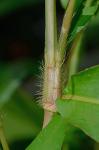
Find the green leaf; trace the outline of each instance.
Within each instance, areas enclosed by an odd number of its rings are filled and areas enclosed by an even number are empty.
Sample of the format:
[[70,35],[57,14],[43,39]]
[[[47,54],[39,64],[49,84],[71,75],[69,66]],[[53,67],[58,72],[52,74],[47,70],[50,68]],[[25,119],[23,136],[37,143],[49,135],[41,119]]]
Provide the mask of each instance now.
[[68,122],[75,126],[80,128],[81,129],[87,134],[94,139],[99,142],[99,66],[95,66],[79,73],[77,75],[73,75],[69,84],[65,89],[63,94],[62,99],[57,100],[57,107],[58,111],[62,116],[66,118],[67,122]]
[[64,9],[66,9],[67,3],[68,5],[68,0],[60,0],[61,4]]
[[33,142],[32,142],[26,150],[61,150],[61,148],[65,135],[65,130],[66,130],[65,128],[66,124],[64,120],[63,118],[62,120],[62,117],[58,115],[56,115],[48,125],[46,128],[45,127]]
[[87,7],[85,6],[83,9],[82,7],[78,9],[81,9],[79,10],[78,11],[75,15],[73,21],[70,34],[69,39],[69,43],[76,37],[77,33],[78,33],[82,30],[85,29],[85,28],[88,24],[90,20],[95,14],[97,11],[99,7],[99,4],[95,3],[94,5]]
[[22,61],[24,62],[19,62],[12,65],[10,64],[7,65],[1,64],[2,67],[0,67],[1,71],[0,76],[0,109],[1,109],[3,105],[7,102],[18,87],[22,84],[22,80],[26,78],[27,76],[35,74],[37,71],[36,72],[37,68],[36,70],[35,67],[34,68],[32,62],[24,61],[26,62]]
[[43,117],[43,109],[36,104],[37,103],[32,100],[33,99],[31,95],[30,95],[25,91],[21,90],[17,90],[19,91],[16,91],[14,95],[13,95],[8,103],[6,103],[2,109],[3,120],[3,124],[5,132],[7,139],[10,143],[18,140],[29,139],[33,139],[39,132],[41,130]]

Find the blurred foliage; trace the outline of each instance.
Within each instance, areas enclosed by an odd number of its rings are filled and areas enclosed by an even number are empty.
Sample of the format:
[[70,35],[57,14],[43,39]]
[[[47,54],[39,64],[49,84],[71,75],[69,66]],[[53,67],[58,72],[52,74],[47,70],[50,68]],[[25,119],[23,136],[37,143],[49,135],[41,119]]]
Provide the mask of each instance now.
[[5,105],[2,112],[4,115],[3,119],[4,121],[4,126],[7,138],[9,142],[11,142],[24,139],[33,139],[37,134],[40,130],[42,125],[43,112],[41,108],[34,102],[32,97],[27,93],[26,92],[26,91],[20,89],[18,90],[17,90],[11,98],[9,102]]
[[99,44],[99,37],[98,39],[99,31],[99,12],[92,20],[89,25],[85,33],[85,38],[86,46],[88,41],[90,43],[90,47],[93,48],[98,48],[99,46],[98,42]]
[[10,144],[18,140],[22,140],[25,139],[25,140],[29,139],[33,139],[40,130],[42,125],[43,111],[33,99],[31,95],[32,94],[27,93],[23,88],[22,90],[22,85],[23,81],[31,77],[32,75],[32,77],[39,73],[38,67],[39,63],[37,62],[33,62],[29,60],[21,60],[23,61],[16,62],[12,64],[11,63],[5,64],[7,63],[1,63],[0,66],[0,116],[2,117],[3,123],[2,123],[4,128],[6,137]]
[[28,6],[35,5],[42,2],[44,0],[1,0],[0,3],[0,16],[7,14],[10,12],[23,7]]
[[34,65],[34,68],[32,62],[28,61],[21,61],[23,62],[19,62],[11,65],[12,64],[7,65],[9,64],[1,64],[0,67],[1,65],[0,70],[0,108],[8,101],[14,92],[21,84],[23,79],[25,79],[27,76],[35,74],[37,69],[35,68],[37,68],[37,64]]
[[[2,122],[5,131],[5,135],[10,145],[11,146],[13,142],[24,140],[26,141],[30,139],[33,139],[40,130],[42,125],[43,111],[41,107],[37,105],[31,94],[27,93],[24,89],[20,88],[26,79],[30,78],[38,74],[39,70],[38,69],[39,63],[37,63],[37,61],[34,62],[29,59],[30,60],[23,60],[16,62],[7,63],[1,62],[0,65],[0,115],[3,119],[3,124]],[[4,1],[0,1],[0,16],[8,15],[8,14],[20,9],[24,7],[34,6],[38,4],[43,2],[43,0],[8,0],[2,0]],[[20,148],[21,149],[22,145]]]

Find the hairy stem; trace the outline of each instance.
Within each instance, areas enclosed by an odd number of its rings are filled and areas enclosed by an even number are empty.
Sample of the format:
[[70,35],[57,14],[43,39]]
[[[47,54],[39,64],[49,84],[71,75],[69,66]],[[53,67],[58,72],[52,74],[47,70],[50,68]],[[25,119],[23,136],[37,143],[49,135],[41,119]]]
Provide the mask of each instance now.
[[[45,104],[44,108],[46,108],[46,104],[49,103],[52,105],[54,104],[56,99],[59,94],[59,75],[60,77],[59,73],[59,69],[56,64],[57,64],[56,60],[57,46],[57,34],[56,17],[56,0],[45,0],[45,27],[46,25],[45,32],[45,61],[44,76],[43,93],[43,97],[42,101],[44,106]],[[45,109],[44,112],[44,118],[43,127],[44,127],[48,124],[52,117],[53,113]]]

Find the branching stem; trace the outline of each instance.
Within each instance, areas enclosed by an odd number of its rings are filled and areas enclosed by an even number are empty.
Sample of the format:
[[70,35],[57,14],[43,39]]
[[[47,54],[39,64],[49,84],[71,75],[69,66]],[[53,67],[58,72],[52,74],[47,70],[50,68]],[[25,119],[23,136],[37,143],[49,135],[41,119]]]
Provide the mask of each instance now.
[[71,45],[70,53],[68,57],[68,59],[66,63],[66,68],[65,66],[66,74],[64,71],[64,73],[67,77],[68,83],[71,78],[71,76],[77,72],[79,62],[79,58],[81,47],[81,45],[83,37],[83,29],[82,31],[78,33],[74,41],[73,42],[72,47]]
[[63,22],[60,35],[59,42],[59,49],[61,57],[61,59],[63,59],[65,51],[65,47],[66,49],[68,35],[71,25],[73,15],[75,3],[75,0],[69,0],[68,6],[65,13],[63,20]]

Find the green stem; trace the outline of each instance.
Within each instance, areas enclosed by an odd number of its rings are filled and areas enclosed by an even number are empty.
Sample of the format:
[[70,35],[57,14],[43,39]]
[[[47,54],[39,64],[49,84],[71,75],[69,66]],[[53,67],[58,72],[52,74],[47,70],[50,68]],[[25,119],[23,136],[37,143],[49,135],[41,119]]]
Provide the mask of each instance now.
[[9,149],[6,138],[5,139],[4,131],[2,126],[0,126],[0,139],[3,149],[4,150],[9,150]]
[[56,0],[45,0],[45,63],[50,64],[48,65],[53,65],[55,60],[54,57],[55,59],[55,50],[57,47],[57,33],[56,18]]
[[63,19],[63,22],[60,35],[59,42],[59,49],[61,57],[62,60],[63,58],[65,53],[65,49],[67,44],[67,40],[69,32],[71,25],[73,15],[74,9],[75,4],[76,0],[69,0],[69,3],[66,11]]
[[[56,0],[45,0],[45,27],[46,25],[45,30],[45,62],[44,75],[43,92],[43,96],[42,100],[43,104],[48,102],[49,103],[53,104],[56,98],[56,92],[54,88],[54,82],[56,76],[56,78],[57,78],[56,71],[57,73],[57,69],[55,67],[56,61],[55,56],[56,58],[55,54],[57,50],[57,34],[56,17]],[[48,110],[45,109],[44,112],[44,118],[43,127],[44,127],[48,124],[52,117],[53,113],[48,111]]]
[[83,36],[83,31],[79,33],[78,34],[75,39],[72,46],[70,51],[70,55],[67,62],[68,74],[68,80],[70,80],[71,76],[77,72],[77,70],[79,62],[79,57],[81,45]]
[[77,72],[79,61],[80,50],[83,36],[83,31],[79,32],[81,33],[78,33],[74,41],[73,42],[73,43],[70,50],[69,51],[68,57],[66,63],[65,61],[63,66],[64,72],[63,80],[62,87],[63,89],[65,85],[66,86],[69,82],[71,78],[71,76]]

